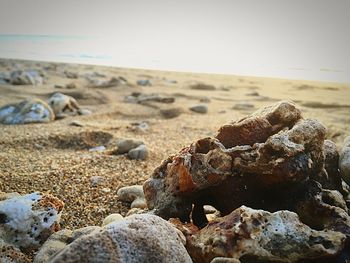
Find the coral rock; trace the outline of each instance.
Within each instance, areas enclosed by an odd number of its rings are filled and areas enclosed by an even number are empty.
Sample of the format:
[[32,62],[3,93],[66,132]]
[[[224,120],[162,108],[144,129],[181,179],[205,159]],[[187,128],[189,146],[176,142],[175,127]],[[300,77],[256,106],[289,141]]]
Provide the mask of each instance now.
[[55,117],[54,113],[47,103],[39,99],[28,99],[17,103],[9,104],[4,106],[0,108],[0,123],[7,124],[18,124],[39,123],[43,123],[53,121]]
[[200,230],[183,224],[178,221],[172,221],[185,235],[187,239],[186,247],[194,262],[232,262],[230,261],[211,261],[217,257],[225,258],[253,260],[250,262],[292,262],[336,256],[343,248],[345,244],[346,238],[344,234],[332,231],[317,231],[300,222],[297,214],[289,211],[280,211],[273,213],[261,210],[256,210],[242,206],[226,216],[212,221],[204,228]]
[[59,223],[62,209],[64,205],[62,201],[52,195],[36,193],[34,193],[21,196],[17,196],[0,201],[0,238],[6,242],[19,248],[26,250],[36,249],[53,233],[59,230]]
[[152,215],[142,214],[144,215],[135,215],[128,217],[121,221],[110,224],[100,231],[95,231],[88,235],[84,235],[74,241],[53,258],[51,259],[50,263],[97,262],[192,262],[181,240],[181,235],[171,224],[159,217]]

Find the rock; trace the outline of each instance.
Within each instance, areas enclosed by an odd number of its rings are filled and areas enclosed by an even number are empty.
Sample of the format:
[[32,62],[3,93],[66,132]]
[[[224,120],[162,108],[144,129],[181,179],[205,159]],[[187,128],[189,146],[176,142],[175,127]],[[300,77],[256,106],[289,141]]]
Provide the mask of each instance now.
[[236,103],[233,107],[232,109],[239,110],[251,110],[255,108],[254,104],[252,104],[245,102],[239,102],[241,103]]
[[[298,262],[308,260],[315,260],[324,258],[333,259],[342,251],[346,241],[346,236],[340,232],[330,231],[317,231],[312,229],[300,221],[297,214],[289,211],[280,211],[273,213],[261,210],[256,210],[243,206],[241,206],[225,217],[214,220],[204,228],[199,230],[194,227],[191,228],[182,224],[178,221],[173,221],[185,235],[187,240],[186,247],[191,257],[194,262],[210,262],[217,257],[223,257],[236,259],[245,258],[252,258],[256,262]],[[195,230],[189,233],[191,229]]]
[[10,82],[11,78],[10,79],[10,74],[6,72],[0,72],[0,84],[6,84]]
[[146,79],[141,79],[143,80],[138,80],[137,83],[137,85],[142,86],[152,86],[152,84],[150,80]]
[[[326,130],[322,124],[315,120],[304,120],[299,109],[291,102],[281,102],[270,106],[266,107],[241,120],[225,125],[220,128],[216,138],[204,138],[183,149],[180,153],[165,160],[153,173],[151,177],[144,184],[144,193],[149,209],[154,209],[155,214],[167,219],[173,217],[189,222],[191,214],[194,223],[200,227],[208,223],[203,210],[203,205],[212,205],[223,215],[227,215],[242,204],[270,211],[285,209],[296,210],[296,204],[303,198],[309,181],[327,181],[328,174],[324,167],[325,156],[323,147]],[[342,191],[342,186],[332,185],[333,190]]]
[[255,91],[254,91],[251,92],[246,94],[246,96],[252,96],[257,97],[261,95],[257,92]]
[[202,98],[201,97],[200,102],[205,103],[210,103],[211,101],[212,100],[208,97],[206,96]]
[[216,90],[215,86],[203,83],[196,83],[191,85],[190,84],[190,88],[194,90],[202,90],[209,91]]
[[147,145],[142,144],[135,148],[130,150],[128,153],[129,158],[135,160],[145,160],[148,156],[148,150],[146,146]]
[[73,120],[73,121],[69,123],[69,125],[79,127],[83,127],[84,125],[84,124],[77,120]]
[[108,215],[105,219],[104,219],[102,223],[102,227],[103,227],[111,223],[119,221],[124,219],[124,218],[121,214],[117,213],[116,213]]
[[161,109],[160,112],[161,116],[166,119],[176,118],[176,117],[180,116],[183,112],[182,108],[177,107],[173,107],[175,108]]
[[348,184],[350,184],[350,136],[349,136],[345,138],[342,148],[340,152],[339,163],[339,167],[342,179]]
[[104,180],[104,177],[100,176],[92,176],[90,179],[92,186],[96,186],[101,184]]
[[17,103],[9,104],[4,106],[0,108],[0,123],[7,124],[18,124],[39,123],[43,123],[53,121],[55,117],[54,113],[47,103],[39,99],[28,99]]
[[113,77],[112,78],[105,80],[107,79],[98,79],[90,78],[89,80],[90,84],[89,87],[92,88],[106,88],[118,86],[123,83],[125,82],[119,78]]
[[0,232],[0,239],[3,239],[4,241],[21,249],[28,250],[38,249],[44,241],[53,233],[60,229],[59,223],[61,214],[64,204],[60,199],[48,194],[33,193],[22,196],[17,196],[0,201],[0,221],[1,225]]
[[64,74],[67,78],[72,79],[77,79],[78,77],[78,73],[70,71],[66,71],[68,70],[64,71]]
[[80,108],[77,102],[73,97],[59,93],[55,93],[49,98],[48,103],[52,109],[55,114],[56,118],[62,118],[66,117],[68,112],[73,115],[77,113],[77,111],[81,109]]
[[126,217],[136,214],[142,214],[146,213],[147,210],[146,209],[136,208],[132,208],[127,212]]
[[66,84],[65,88],[66,87],[68,89],[76,89],[77,88],[77,84],[73,82]]
[[11,245],[6,243],[2,240],[0,238],[0,262],[5,263],[29,263],[31,262],[30,259],[17,248]]
[[125,202],[130,202],[131,204],[130,208],[139,208],[143,209],[148,207],[147,206],[144,194],[142,185],[135,185],[131,186],[128,186],[120,188],[117,193],[118,197],[118,200]]
[[102,145],[103,146],[97,146],[89,149],[90,152],[101,152],[106,150],[106,147]]
[[163,103],[167,104],[176,102],[174,97],[164,96],[163,96],[159,94],[145,94],[137,92],[132,93],[132,94],[125,97],[124,98],[124,102],[133,103],[144,104],[150,102],[156,102]]
[[176,262],[192,262],[180,238],[180,233],[171,224],[157,216],[144,214],[142,215],[135,215],[128,217],[123,220],[109,224],[102,229],[101,231],[82,236],[74,241],[49,261],[55,263],[63,262],[67,263],[80,262]]
[[124,154],[129,152],[130,150],[135,148],[143,144],[143,143],[144,142],[133,139],[121,139],[116,142],[117,149],[116,153],[119,154]]
[[10,83],[13,85],[42,85],[43,83],[43,79],[37,71],[32,70],[26,71],[21,70],[17,70],[10,73]]
[[79,109],[78,109],[77,113],[80,115],[90,115],[93,113],[89,110],[87,109],[83,109],[81,108]]
[[132,127],[133,130],[139,132],[143,132],[143,133],[148,131],[149,130],[149,126],[148,122],[144,121],[140,122],[131,123]]
[[197,113],[201,113],[203,114],[208,112],[208,107],[207,105],[199,104],[201,105],[196,105],[189,108],[192,111]]

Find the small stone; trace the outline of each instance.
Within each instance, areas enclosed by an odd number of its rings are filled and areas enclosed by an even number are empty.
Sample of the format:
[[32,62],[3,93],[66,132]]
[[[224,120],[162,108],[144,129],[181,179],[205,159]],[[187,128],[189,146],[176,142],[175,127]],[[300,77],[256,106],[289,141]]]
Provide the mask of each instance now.
[[96,186],[100,184],[104,181],[104,178],[101,176],[92,176],[90,179],[92,186]]
[[87,109],[81,109],[83,108],[80,109],[77,111],[79,115],[90,115],[93,113],[91,111]]
[[183,110],[181,108],[175,107],[177,108],[162,109],[160,110],[160,114],[166,119],[176,118],[177,117],[182,114]]
[[102,192],[106,193],[110,193],[111,191],[111,189],[109,188],[102,188],[102,190],[101,188]]
[[216,90],[215,86],[203,83],[197,83],[192,85],[191,84],[190,88],[196,90],[202,90],[211,91]]
[[106,147],[102,145],[103,146],[99,146],[95,147],[89,149],[90,152],[101,152],[107,149],[106,148]]
[[208,107],[207,105],[199,104],[201,105],[197,105],[190,107],[190,110],[197,113],[201,113],[204,114],[208,112]]
[[121,214],[117,213],[114,213],[109,215],[103,220],[102,224],[102,228],[103,227],[111,223],[123,220],[124,218]]
[[261,95],[257,92],[255,91],[254,91],[251,92],[246,94],[246,96],[252,96],[257,97]]
[[78,77],[78,73],[70,71],[65,71],[64,73],[67,78],[73,79],[77,79]]
[[42,85],[43,83],[43,79],[37,71],[31,70],[27,71],[19,70],[15,70],[17,71],[13,71],[10,76],[10,83],[13,85]]
[[73,121],[69,123],[70,126],[83,127],[84,125],[84,124],[77,120],[73,120]]
[[137,85],[142,86],[152,86],[151,82],[149,81],[151,80],[145,79],[143,80],[139,80],[137,81]]
[[127,212],[126,217],[136,214],[142,214],[146,212],[146,210],[144,209],[133,207],[135,208],[132,208]]
[[49,105],[52,109],[55,114],[57,120],[59,118],[64,118],[68,112],[71,115],[75,115],[80,108],[77,102],[73,97],[66,95],[62,93],[56,92],[49,98],[48,103]]
[[76,89],[77,88],[77,84],[73,82],[72,83],[68,83],[66,86],[67,89]]
[[203,207],[205,214],[212,214],[217,212],[217,208],[216,210],[213,206],[208,205],[204,205]]
[[121,154],[128,153],[130,150],[135,148],[143,144],[143,142],[141,141],[136,140],[132,139],[121,139],[116,142],[117,149],[117,154]]
[[201,98],[200,101],[200,102],[204,103],[208,103],[212,101],[211,100],[210,98],[205,96],[206,97]]
[[132,186],[128,186],[120,188],[117,192],[118,198],[118,200],[125,202],[131,202],[131,208],[139,208],[143,209],[148,207],[147,206],[144,194],[142,185],[134,185]]
[[147,147],[143,144],[139,146],[133,149],[132,149],[128,152],[128,156],[132,159],[137,160],[144,160],[146,159],[148,155],[148,151]]
[[232,109],[239,110],[249,110],[254,109],[254,105],[246,102],[242,102],[235,104]]

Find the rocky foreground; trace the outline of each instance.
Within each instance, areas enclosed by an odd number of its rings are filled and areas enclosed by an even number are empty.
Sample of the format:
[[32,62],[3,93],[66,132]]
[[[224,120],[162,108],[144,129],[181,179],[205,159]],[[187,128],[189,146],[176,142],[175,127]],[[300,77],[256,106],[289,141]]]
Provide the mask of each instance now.
[[[77,229],[60,229],[60,217],[64,213],[63,202],[52,195],[37,193],[22,195],[14,193],[3,193],[0,197],[0,249],[2,262],[30,262],[29,255],[34,255],[34,262],[230,262],[350,262],[350,256],[350,178],[350,138],[345,139],[340,154],[332,141],[326,139],[326,127],[317,120],[303,118],[301,110],[292,102],[282,101],[263,108],[239,120],[223,125],[215,136],[199,139],[162,162],[142,186],[131,186],[118,189],[118,197],[131,204],[132,209],[124,217],[117,213],[106,217],[101,226],[89,226]],[[121,141],[113,153],[126,153],[143,145],[142,143]]]

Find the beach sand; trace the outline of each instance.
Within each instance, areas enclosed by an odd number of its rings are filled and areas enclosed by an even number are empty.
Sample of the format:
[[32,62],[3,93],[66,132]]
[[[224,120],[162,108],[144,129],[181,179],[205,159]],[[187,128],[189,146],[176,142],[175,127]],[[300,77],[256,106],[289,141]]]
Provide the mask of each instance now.
[[[162,160],[198,139],[214,135],[221,125],[241,118],[261,107],[282,100],[292,100],[302,107],[304,118],[317,118],[328,128],[328,138],[332,140],[339,146],[346,135],[350,135],[350,84],[342,84],[254,77],[182,73],[69,64],[7,60],[0,60],[0,72],[10,72],[17,67],[40,70],[45,76],[45,83],[39,86],[0,84],[0,107],[8,103],[18,102],[28,97],[35,97],[46,100],[55,92],[60,92],[74,97],[82,108],[91,110],[92,114],[84,116],[72,116],[44,124],[12,125],[0,125],[0,192],[17,192],[22,194],[38,191],[53,194],[65,202],[65,206],[61,221],[61,228],[73,229],[90,225],[100,225],[104,217],[112,213],[126,214],[129,209],[129,204],[118,201],[116,192],[120,187],[143,183]],[[130,160],[126,155],[112,155],[107,153],[119,138],[132,138],[142,140],[149,149],[149,158],[144,161]],[[124,97],[133,92],[154,93],[175,98],[175,103],[149,102],[145,104],[124,103]],[[120,76],[126,79],[128,84],[104,88],[89,87],[89,83],[84,76],[93,72],[104,74],[106,79]],[[209,112],[202,114],[190,111],[189,107],[199,104],[206,104]],[[191,89],[190,85],[199,82],[215,86],[209,90]],[[142,121],[147,122],[150,128],[145,131],[136,129],[134,124]],[[76,79],[70,79],[65,76],[64,71],[76,72],[80,76]],[[152,86],[139,86],[136,81],[142,79],[149,79]],[[181,114],[173,119],[163,112],[170,109]],[[97,152],[88,150],[94,146],[106,146],[107,151]],[[70,83],[75,83],[77,87],[68,89],[64,86]],[[78,127],[70,125],[74,121],[78,121],[84,126]],[[92,181],[98,176],[98,185]]]

